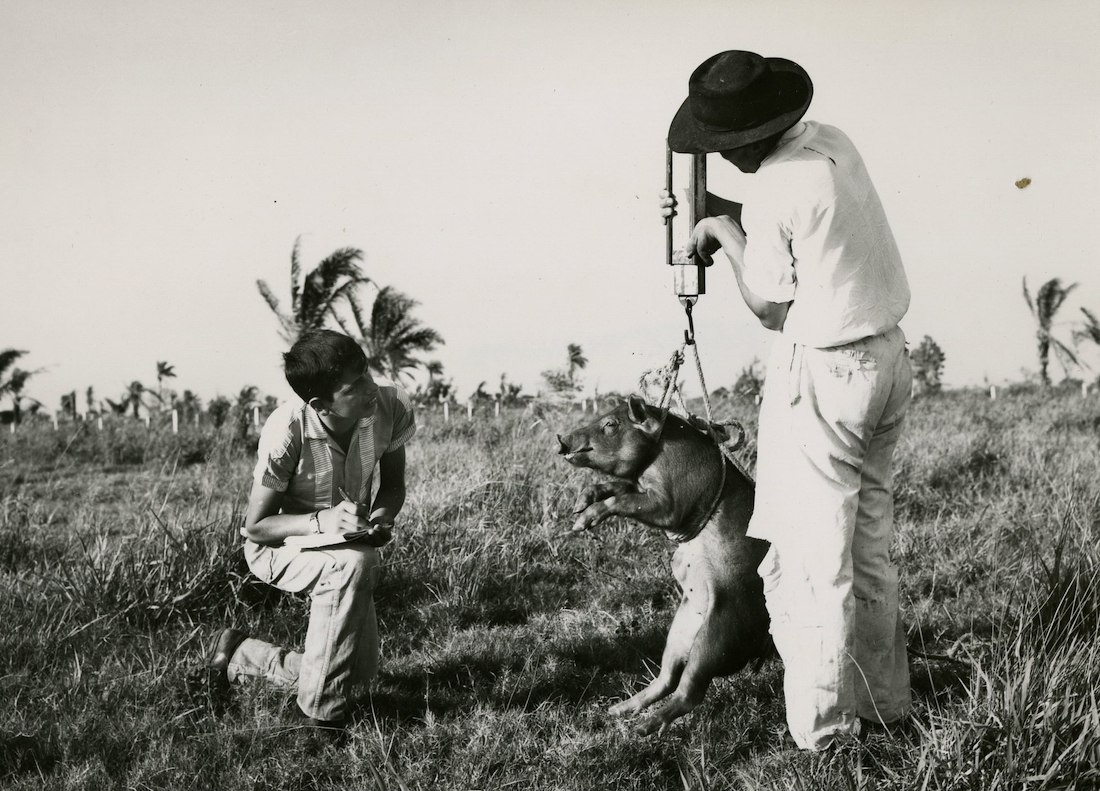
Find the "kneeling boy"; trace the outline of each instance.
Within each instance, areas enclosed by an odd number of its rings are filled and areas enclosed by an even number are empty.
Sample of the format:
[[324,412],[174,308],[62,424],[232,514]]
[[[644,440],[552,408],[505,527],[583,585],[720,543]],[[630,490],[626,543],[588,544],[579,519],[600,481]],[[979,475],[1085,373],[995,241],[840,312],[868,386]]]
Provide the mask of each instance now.
[[[297,687],[297,706],[312,725],[344,727],[353,686],[369,684],[377,672],[379,647],[373,592],[379,573],[378,547],[389,541],[391,528],[405,498],[405,444],[415,433],[414,413],[406,393],[394,386],[376,383],[369,374],[366,355],[353,338],[322,329],[304,334],[283,357],[286,379],[303,403],[282,405],[271,414],[261,431],[258,458],[244,529],[246,561],[254,575],[284,591],[308,593],[312,602],[303,652],[289,651],[230,628],[221,632],[209,664],[229,682],[244,677],[262,677],[282,686]],[[348,533],[367,530],[365,537],[339,545],[303,550],[301,536]],[[375,462],[379,467],[379,489],[370,510],[355,504],[369,501]]]

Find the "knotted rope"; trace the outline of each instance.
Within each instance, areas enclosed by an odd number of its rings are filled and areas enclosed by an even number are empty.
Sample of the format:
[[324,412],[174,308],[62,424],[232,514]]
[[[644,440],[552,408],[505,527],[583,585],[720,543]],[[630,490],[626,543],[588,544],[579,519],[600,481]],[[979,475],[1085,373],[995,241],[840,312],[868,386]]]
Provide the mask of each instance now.
[[[705,433],[716,443],[725,458],[729,460],[739,472],[747,478],[750,482],[754,480],[732,452],[743,446],[746,436],[745,430],[741,422],[730,419],[717,424],[714,420],[709,397],[697,344],[693,336],[693,332],[685,331],[685,341],[673,354],[662,378],[668,377],[658,406],[662,409],[667,409],[673,397],[692,426]],[[705,422],[693,415],[687,407],[678,380],[679,369],[685,359],[685,351],[689,346],[692,351],[695,365],[700,384],[706,416]],[[730,441],[728,432],[725,427],[736,427],[738,434],[736,440]],[[689,325],[691,316],[688,309]]]

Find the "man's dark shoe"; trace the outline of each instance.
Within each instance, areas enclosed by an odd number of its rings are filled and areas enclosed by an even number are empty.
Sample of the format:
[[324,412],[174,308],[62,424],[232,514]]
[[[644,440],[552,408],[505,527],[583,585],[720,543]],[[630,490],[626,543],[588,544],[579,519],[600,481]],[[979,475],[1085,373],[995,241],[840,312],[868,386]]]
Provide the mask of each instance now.
[[896,738],[910,738],[916,735],[918,731],[916,723],[911,714],[906,714],[897,720],[885,724],[879,721],[860,717],[861,728],[860,741],[864,741],[876,736],[884,736]]
[[248,637],[243,631],[233,628],[228,628],[221,631],[208,657],[207,663],[219,683],[228,685],[229,681],[227,673],[229,663],[238,647]]
[[348,737],[348,720],[321,720],[306,715],[297,704],[296,700],[292,698],[287,705],[286,711],[288,724],[308,737],[319,739],[325,742],[337,745],[345,743]]

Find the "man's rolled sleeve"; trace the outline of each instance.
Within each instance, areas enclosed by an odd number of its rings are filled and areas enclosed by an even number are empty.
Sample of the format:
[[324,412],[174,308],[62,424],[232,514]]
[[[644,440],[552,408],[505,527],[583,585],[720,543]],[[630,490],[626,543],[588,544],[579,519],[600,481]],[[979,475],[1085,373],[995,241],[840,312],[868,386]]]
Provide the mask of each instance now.
[[744,283],[752,293],[769,302],[780,304],[790,302],[795,298],[796,276],[789,233],[773,219],[767,219],[759,213],[746,206],[743,217],[746,239],[743,274]]

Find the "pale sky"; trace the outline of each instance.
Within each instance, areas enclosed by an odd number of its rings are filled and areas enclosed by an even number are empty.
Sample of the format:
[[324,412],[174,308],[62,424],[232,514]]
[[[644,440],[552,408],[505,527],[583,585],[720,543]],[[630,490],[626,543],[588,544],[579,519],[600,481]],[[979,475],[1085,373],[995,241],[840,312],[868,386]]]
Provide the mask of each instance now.
[[[1034,290],[1050,276],[1081,284],[1062,311],[1068,321],[1084,306],[1100,311],[1100,4],[1092,2],[818,2],[375,0],[371,2],[0,2],[0,348],[28,349],[19,366],[43,369],[26,390],[55,411],[62,393],[94,386],[98,397],[117,398],[131,380],[154,386],[158,359],[175,366],[174,389],[232,396],[247,384],[284,399],[277,321],[256,291],[262,277],[287,301],[290,251],[299,234],[306,268],[344,245],[363,249],[366,275],[420,300],[416,315],[448,341],[436,353],[463,399],[483,381],[494,391],[502,373],[534,393],[543,370],[563,366],[570,342],[583,346],[587,389],[631,391],[643,370],[664,364],[682,338],[683,314],[672,292],[656,198],[664,180],[664,138],[696,64],[722,49],[745,49],[798,61],[814,79],[815,97],[806,117],[843,128],[861,151],[885,206],[906,264],[914,299],[902,326],[913,345],[930,334],[946,352],[948,385],[1000,383],[1037,367],[1033,326],[1020,290],[1024,275]],[[696,311],[698,339],[710,389],[729,384],[754,357],[765,359],[772,339],[742,304],[728,266],[718,263]],[[710,186],[720,191],[722,161],[713,160]]]

